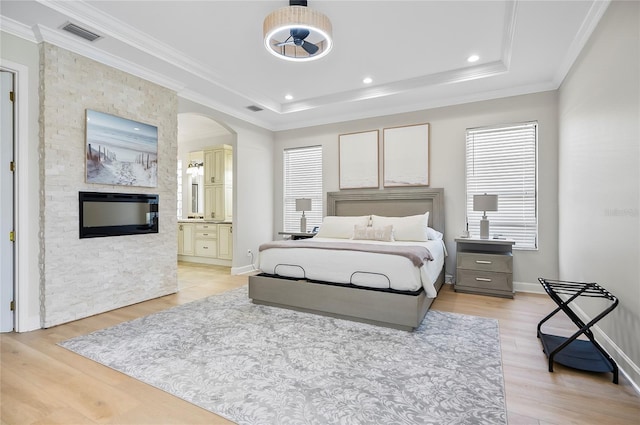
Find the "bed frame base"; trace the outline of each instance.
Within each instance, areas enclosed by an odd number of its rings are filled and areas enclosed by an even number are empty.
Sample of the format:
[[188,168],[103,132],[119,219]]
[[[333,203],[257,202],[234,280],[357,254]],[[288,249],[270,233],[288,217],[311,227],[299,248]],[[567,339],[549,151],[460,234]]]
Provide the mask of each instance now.
[[[409,331],[413,330],[420,325],[433,299],[427,297],[423,291],[418,295],[408,295],[308,282],[303,280],[280,279],[276,277],[255,275],[249,277],[249,297],[253,303],[290,309],[305,312],[350,320]],[[444,280],[444,268],[435,285],[436,291],[440,289]]]

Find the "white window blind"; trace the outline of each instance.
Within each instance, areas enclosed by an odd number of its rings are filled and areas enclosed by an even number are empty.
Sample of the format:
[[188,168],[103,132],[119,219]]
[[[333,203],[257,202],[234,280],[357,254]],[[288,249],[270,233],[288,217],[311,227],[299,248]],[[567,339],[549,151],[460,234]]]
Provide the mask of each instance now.
[[302,212],[296,211],[295,199],[300,198],[312,198],[312,210],[304,212],[307,219],[307,231],[311,231],[316,226],[320,226],[323,215],[322,165],[322,146],[313,146],[312,147],[294,148],[284,150],[284,224],[284,231],[293,232],[299,232]]
[[494,127],[468,129],[466,137],[466,207],[468,224],[470,233],[476,236],[480,235],[479,222],[482,217],[483,211],[473,211],[473,195],[488,193],[498,195],[498,211],[486,213],[490,224],[490,237],[498,235],[517,241],[513,249],[537,249],[537,122]]

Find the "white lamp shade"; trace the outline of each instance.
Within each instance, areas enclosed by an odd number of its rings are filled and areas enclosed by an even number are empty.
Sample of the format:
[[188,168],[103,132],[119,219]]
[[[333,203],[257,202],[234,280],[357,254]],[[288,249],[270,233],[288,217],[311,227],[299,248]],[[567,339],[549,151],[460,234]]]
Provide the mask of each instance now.
[[309,198],[300,198],[295,200],[296,204],[296,211],[311,211],[312,207],[312,200]]
[[473,211],[498,211],[498,195],[490,195],[484,194],[482,195],[474,195],[473,200]]

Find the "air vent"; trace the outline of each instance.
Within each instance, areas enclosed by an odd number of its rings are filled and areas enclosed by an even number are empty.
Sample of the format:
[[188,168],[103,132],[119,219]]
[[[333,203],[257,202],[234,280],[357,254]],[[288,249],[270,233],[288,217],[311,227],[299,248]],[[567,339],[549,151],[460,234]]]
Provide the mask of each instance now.
[[263,110],[263,108],[261,108],[255,105],[249,105],[251,106],[247,106],[247,110],[248,109],[254,112],[258,112]]
[[75,35],[91,42],[95,41],[97,39],[101,38],[101,36],[93,32],[72,23],[67,23],[60,28]]

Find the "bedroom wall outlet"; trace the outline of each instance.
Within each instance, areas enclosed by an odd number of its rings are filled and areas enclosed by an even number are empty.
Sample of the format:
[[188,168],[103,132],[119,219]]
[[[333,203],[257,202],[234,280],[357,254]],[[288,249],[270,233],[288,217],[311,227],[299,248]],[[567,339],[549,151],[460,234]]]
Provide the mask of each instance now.
[[249,249],[247,251],[247,257],[251,257],[252,255],[252,251],[253,250]]

